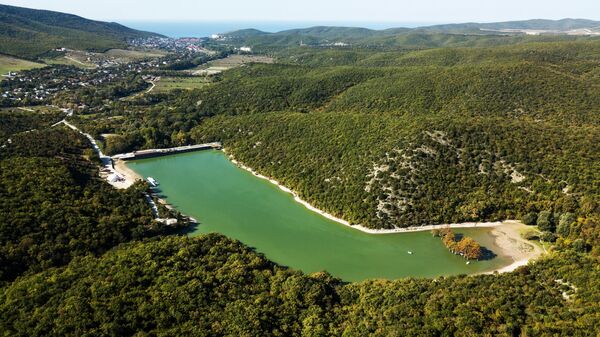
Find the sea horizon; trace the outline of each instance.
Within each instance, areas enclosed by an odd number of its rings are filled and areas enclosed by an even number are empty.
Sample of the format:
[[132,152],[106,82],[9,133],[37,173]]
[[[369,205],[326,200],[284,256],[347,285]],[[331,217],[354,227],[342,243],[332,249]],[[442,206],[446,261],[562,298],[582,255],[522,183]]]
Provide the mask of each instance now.
[[208,37],[214,34],[224,33],[244,29],[257,29],[266,32],[272,33],[292,29],[299,29],[320,26],[357,27],[378,30],[382,30],[392,28],[413,28],[448,23],[446,22],[374,22],[352,21],[177,21],[128,21],[118,21],[118,23],[135,29],[157,33],[173,38],[188,37]]

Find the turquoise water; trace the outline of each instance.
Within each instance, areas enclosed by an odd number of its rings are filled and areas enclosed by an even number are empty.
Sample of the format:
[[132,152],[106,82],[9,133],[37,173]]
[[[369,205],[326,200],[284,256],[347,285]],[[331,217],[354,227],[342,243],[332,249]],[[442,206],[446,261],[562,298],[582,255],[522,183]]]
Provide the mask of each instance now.
[[[439,239],[426,232],[379,235],[366,234],[327,219],[294,201],[292,196],[267,181],[256,177],[250,173],[237,167],[221,151],[203,151],[128,162],[129,167],[145,177],[152,176],[160,182],[160,187],[167,200],[182,212],[197,219],[200,223],[192,236],[213,232],[217,232],[238,240],[264,254],[273,261],[308,273],[326,270],[333,275],[348,281],[355,281],[374,278],[427,277],[488,271],[512,263],[510,259],[500,256],[488,261],[479,261],[466,265],[465,260],[448,252]],[[490,243],[489,229],[456,230],[480,240]]]

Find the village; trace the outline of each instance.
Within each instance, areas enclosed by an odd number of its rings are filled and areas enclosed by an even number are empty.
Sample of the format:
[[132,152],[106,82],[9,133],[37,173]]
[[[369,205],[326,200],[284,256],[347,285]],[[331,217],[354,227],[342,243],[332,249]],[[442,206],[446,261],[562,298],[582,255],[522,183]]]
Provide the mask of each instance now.
[[192,58],[195,54],[208,55],[209,51],[203,50],[197,50],[191,51],[187,50],[182,53],[176,53],[158,58],[150,58],[126,63],[103,59],[99,57],[88,58],[88,62],[92,62],[94,68],[63,65],[57,65],[20,72],[11,72],[4,74],[0,83],[0,107],[21,106],[47,104],[51,103],[53,99],[61,93],[84,88],[96,88],[114,84],[128,76],[140,76],[146,83],[152,83],[158,77],[157,73],[169,71],[171,66],[183,63]]

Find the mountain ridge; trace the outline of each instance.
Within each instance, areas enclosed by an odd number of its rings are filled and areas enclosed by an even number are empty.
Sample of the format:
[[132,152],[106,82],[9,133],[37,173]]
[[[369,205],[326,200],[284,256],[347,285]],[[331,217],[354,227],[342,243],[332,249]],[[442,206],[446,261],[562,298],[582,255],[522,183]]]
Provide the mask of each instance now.
[[349,31],[372,35],[391,35],[404,32],[415,31],[432,31],[483,28],[492,29],[528,29],[551,30],[568,30],[588,28],[596,28],[600,27],[600,21],[577,18],[566,18],[558,20],[538,19],[511,21],[487,22],[472,22],[441,24],[411,28],[405,27],[394,27],[383,29],[374,29],[362,27],[348,26],[339,26],[319,25],[302,28],[289,29],[275,32],[268,32],[253,28],[242,29],[229,32],[222,34],[228,36],[233,36],[274,35],[297,34],[319,33],[326,34],[339,31]]
[[66,48],[96,51],[103,51],[108,49],[125,47],[127,39],[155,36],[160,36],[159,34],[135,30],[113,22],[106,22],[91,20],[75,15],[52,11],[25,8],[0,4],[0,53],[25,58],[34,59],[56,48]]

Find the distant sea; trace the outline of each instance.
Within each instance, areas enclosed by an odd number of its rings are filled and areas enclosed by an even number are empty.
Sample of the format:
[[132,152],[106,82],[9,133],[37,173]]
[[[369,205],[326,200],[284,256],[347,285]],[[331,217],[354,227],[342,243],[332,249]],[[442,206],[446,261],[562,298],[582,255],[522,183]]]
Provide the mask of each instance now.
[[242,29],[252,28],[267,32],[278,32],[284,30],[317,26],[334,26],[357,27],[367,28],[380,30],[382,29],[403,27],[412,28],[440,24],[433,22],[409,22],[411,23],[393,22],[297,22],[291,21],[285,22],[269,21],[209,22],[175,22],[129,21],[122,21],[121,24],[135,29],[157,33],[174,38],[183,37],[207,37],[213,34],[224,33]]

